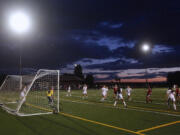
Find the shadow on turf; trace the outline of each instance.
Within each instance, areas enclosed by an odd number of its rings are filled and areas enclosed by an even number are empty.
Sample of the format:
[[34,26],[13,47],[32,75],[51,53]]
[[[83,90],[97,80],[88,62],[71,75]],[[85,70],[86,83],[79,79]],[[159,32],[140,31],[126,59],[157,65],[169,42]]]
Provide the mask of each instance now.
[[77,128],[73,128],[69,126],[63,124],[53,119],[48,118],[43,116],[38,116],[42,119],[48,121],[55,124],[57,127],[57,125],[68,129],[74,131],[72,132],[77,132],[78,134],[85,135],[93,135],[91,134],[95,135],[99,135],[97,133],[92,130],[91,130],[79,122],[78,122],[71,118],[69,118],[65,116],[63,116],[66,120],[70,121],[75,125],[81,126],[80,127],[85,129],[85,130],[89,132],[87,133],[86,133],[76,129]]

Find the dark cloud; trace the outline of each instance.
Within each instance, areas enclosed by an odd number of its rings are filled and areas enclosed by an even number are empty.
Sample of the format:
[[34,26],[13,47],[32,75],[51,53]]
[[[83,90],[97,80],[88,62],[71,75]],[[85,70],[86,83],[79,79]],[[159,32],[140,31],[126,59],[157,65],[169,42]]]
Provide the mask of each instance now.
[[[92,0],[39,0],[33,0],[29,1],[25,0],[0,0],[0,17],[2,21],[0,23],[0,53],[1,69],[8,68],[6,69],[12,68],[17,69],[19,61],[19,44],[22,44],[22,54],[23,66],[26,68],[56,68],[65,67],[78,61],[83,63],[92,62],[91,65],[84,66],[87,68],[92,69],[100,68],[105,70],[128,69],[150,67],[167,67],[180,66],[177,61],[179,61],[179,53],[180,49],[179,45],[180,41],[179,34],[180,36],[180,2],[177,0],[153,0],[149,1],[139,0]],[[17,36],[7,30],[7,12],[18,7],[21,7],[32,15],[34,23],[32,31],[25,36],[21,37],[23,41],[19,41]],[[152,47],[151,51],[146,55],[139,49],[144,42],[148,42]],[[116,60],[107,62],[108,59]],[[98,59],[96,61],[90,59]],[[96,62],[100,60],[100,64]]]
[[[53,68],[57,68],[62,65],[71,63],[72,62],[76,61],[82,58],[87,58],[85,57],[92,58],[101,59],[110,57],[112,54],[107,47],[99,47],[93,44],[85,45],[82,43],[74,41],[74,42],[66,40],[62,42],[58,43],[54,43],[50,41],[43,42],[43,40],[40,44],[39,41],[35,43],[32,46],[30,43],[25,45],[24,47],[23,43],[21,47],[22,51],[22,60],[24,67],[28,67],[41,68],[45,67],[45,68],[49,67]],[[14,49],[10,49],[7,45],[7,47],[3,47],[0,51],[1,58],[3,62],[8,62],[9,64],[10,65],[5,64],[0,66],[2,67],[4,66],[6,67],[10,66],[14,66],[12,62],[15,62],[15,66],[18,63],[19,49],[16,45]]]

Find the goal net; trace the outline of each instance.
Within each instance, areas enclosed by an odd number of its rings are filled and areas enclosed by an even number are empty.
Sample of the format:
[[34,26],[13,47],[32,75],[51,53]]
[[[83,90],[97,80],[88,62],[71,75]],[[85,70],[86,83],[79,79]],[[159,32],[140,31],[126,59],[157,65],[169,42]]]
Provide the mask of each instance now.
[[15,114],[21,116],[27,116],[45,114],[49,114],[55,112],[59,112],[59,70],[47,70],[41,69],[35,74],[37,75],[22,75],[24,76],[10,75],[6,76],[6,77],[0,88],[0,104],[4,109],[10,113]]

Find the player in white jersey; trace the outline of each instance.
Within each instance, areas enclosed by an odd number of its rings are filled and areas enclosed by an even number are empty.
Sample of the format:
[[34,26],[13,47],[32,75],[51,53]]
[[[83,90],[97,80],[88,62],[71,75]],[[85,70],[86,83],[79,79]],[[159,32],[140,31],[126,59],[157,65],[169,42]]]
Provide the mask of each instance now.
[[69,84],[67,91],[67,95],[65,96],[71,96],[71,86]]
[[[172,101],[174,110],[176,110],[176,98],[175,98],[175,95],[176,94],[174,90],[172,90],[171,89],[167,91],[167,94],[168,94],[168,102]],[[168,103],[168,105],[170,109],[170,103]],[[170,90],[171,90],[171,91]]]
[[126,90],[127,100],[130,101],[131,101],[131,96],[132,88],[129,86],[127,86]]
[[170,87],[169,87],[167,91],[166,90],[166,95],[167,105],[170,106],[170,100],[169,96],[171,92],[172,91]]
[[[18,100],[19,103],[17,109],[17,110],[22,106],[20,105],[24,105],[26,104],[22,104],[26,101],[26,94],[28,89],[29,88],[25,85],[23,89],[20,94],[19,101]],[[21,102],[22,102],[22,103],[21,104]]]
[[88,85],[84,84],[83,89],[83,94],[82,92],[83,96],[82,99],[83,97],[83,99],[88,97],[87,94],[87,86]]
[[105,86],[105,84],[102,88],[102,97],[101,101],[104,101],[107,97],[108,87]]
[[174,110],[176,110],[176,106],[175,102],[176,104],[175,94],[174,90],[171,90],[170,94],[169,92],[169,100],[173,102],[173,106]]
[[122,88],[118,88],[117,95],[117,97],[114,103],[114,107],[115,105],[116,107],[118,100],[121,100],[125,108],[126,107],[127,107],[126,103],[123,97],[123,89]]

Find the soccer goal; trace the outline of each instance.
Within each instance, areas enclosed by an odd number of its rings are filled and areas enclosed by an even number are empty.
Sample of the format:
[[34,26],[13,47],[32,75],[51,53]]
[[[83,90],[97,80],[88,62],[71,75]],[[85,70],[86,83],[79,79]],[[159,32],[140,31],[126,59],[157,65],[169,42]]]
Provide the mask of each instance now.
[[10,75],[6,76],[6,77],[0,88],[0,104],[4,110],[5,109],[8,112],[16,115],[23,116],[39,115],[44,114],[49,114],[55,112],[59,112],[59,90],[60,74],[59,70],[49,70],[41,69],[34,75],[25,75],[21,76],[15,75]]

